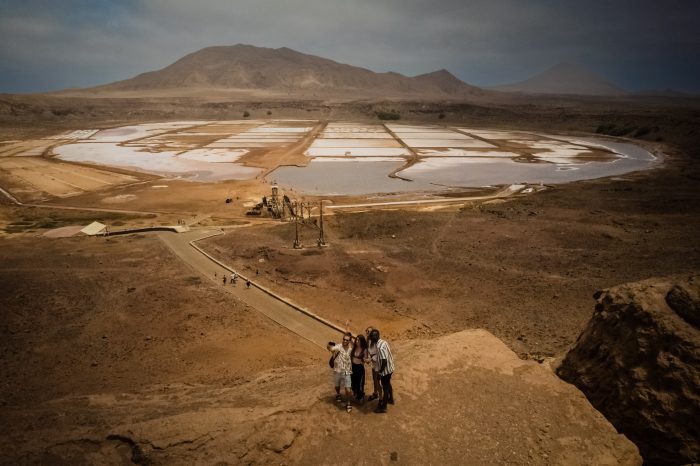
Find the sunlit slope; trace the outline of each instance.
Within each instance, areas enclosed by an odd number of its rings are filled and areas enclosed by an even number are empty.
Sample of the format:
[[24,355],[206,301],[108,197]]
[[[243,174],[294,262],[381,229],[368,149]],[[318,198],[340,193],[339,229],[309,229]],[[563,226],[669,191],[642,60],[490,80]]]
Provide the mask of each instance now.
[[205,48],[185,56],[174,63],[162,69],[141,74],[133,78],[90,89],[94,92],[125,91],[147,91],[207,89],[258,90],[272,91],[289,96],[316,93],[320,95],[389,96],[402,96],[440,98],[462,98],[487,92],[463,82],[445,70],[413,77],[408,77],[395,72],[377,73],[367,69],[340,63],[328,59],[302,53],[286,48],[271,49],[238,44],[234,46],[219,46]]

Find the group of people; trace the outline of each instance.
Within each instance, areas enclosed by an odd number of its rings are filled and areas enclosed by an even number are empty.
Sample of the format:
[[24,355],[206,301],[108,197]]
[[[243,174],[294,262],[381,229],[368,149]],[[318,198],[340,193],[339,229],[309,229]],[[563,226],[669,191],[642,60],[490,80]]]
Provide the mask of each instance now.
[[394,362],[389,343],[381,338],[379,330],[368,326],[365,335],[358,335],[354,337],[349,331],[343,335],[342,343],[328,342],[327,349],[332,353],[329,364],[333,370],[333,381],[336,394],[336,401],[342,404],[341,388],[344,388],[346,399],[346,409],[349,414],[352,410],[351,395],[358,402],[363,402],[365,398],[365,364],[371,365],[373,385],[373,393],[367,398],[367,402],[380,399],[374,413],[386,413],[388,404],[394,404],[393,390],[391,383],[391,378],[394,371]]
[[[230,283],[235,286],[237,282],[238,276],[237,272],[232,272],[230,275]],[[227,278],[225,273],[223,274],[222,275],[223,281],[223,285],[227,285]],[[246,280],[246,288],[250,288],[251,284],[250,280]],[[217,272],[214,273],[215,277],[217,277]],[[256,269],[256,273],[258,273],[257,271]]]

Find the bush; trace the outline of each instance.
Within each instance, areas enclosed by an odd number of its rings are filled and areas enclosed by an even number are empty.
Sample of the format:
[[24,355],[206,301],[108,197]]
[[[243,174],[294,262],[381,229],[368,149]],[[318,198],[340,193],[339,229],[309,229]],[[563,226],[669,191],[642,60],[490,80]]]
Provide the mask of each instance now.
[[390,111],[379,111],[375,113],[380,120],[399,120],[400,118],[400,114],[396,112]]
[[243,112],[243,117],[246,118],[250,116],[249,110],[248,112],[247,110]]
[[629,125],[619,126],[612,124],[602,124],[597,127],[596,133],[609,135],[612,136],[624,136],[629,134],[638,129],[638,127]]
[[268,117],[269,116],[273,114],[272,113],[269,109],[267,112]]
[[443,119],[445,118],[445,114],[444,113],[440,113],[438,116],[438,119]]
[[635,132],[633,136],[633,137],[638,138],[644,136],[648,134],[652,131],[652,129],[648,127],[639,127]]

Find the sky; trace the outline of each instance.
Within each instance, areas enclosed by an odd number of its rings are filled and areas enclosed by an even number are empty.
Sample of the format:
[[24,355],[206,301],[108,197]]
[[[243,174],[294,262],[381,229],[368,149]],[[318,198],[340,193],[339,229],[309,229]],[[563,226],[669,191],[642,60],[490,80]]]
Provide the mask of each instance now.
[[37,92],[104,84],[165,67],[183,56],[207,46],[245,44],[271,48],[285,47],[379,72],[394,71],[411,76],[445,68],[467,83],[484,87],[521,81],[560,62],[576,63],[629,90],[670,89],[700,94],[700,0],[683,0],[353,0],[0,0],[0,92]]

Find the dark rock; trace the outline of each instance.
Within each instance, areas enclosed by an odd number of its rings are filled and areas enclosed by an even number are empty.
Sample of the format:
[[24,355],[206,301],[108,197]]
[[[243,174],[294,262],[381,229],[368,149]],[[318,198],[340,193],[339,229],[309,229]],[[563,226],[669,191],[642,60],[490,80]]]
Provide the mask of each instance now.
[[289,448],[293,443],[297,437],[298,433],[295,429],[288,429],[276,433],[270,441],[267,446],[271,450],[277,453],[280,453]]
[[566,356],[557,372],[560,377],[580,388],[593,405],[605,415],[612,424],[638,446],[646,463],[665,465],[695,463],[700,462],[700,430],[697,423],[700,418],[700,329],[686,317],[697,318],[700,280],[698,276],[672,282],[653,280],[619,286],[595,293],[597,302],[594,314],[573,348]]
[[688,289],[675,285],[669,292],[666,297],[667,304],[682,318],[687,322],[697,328],[700,328],[700,299],[698,299],[698,295],[692,296]]

